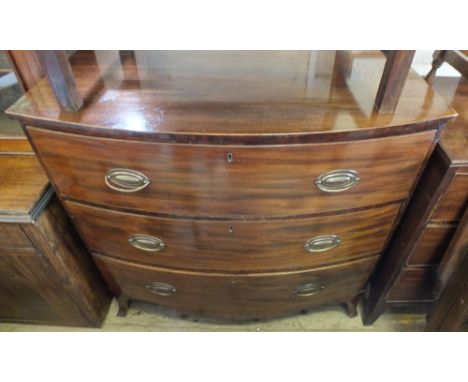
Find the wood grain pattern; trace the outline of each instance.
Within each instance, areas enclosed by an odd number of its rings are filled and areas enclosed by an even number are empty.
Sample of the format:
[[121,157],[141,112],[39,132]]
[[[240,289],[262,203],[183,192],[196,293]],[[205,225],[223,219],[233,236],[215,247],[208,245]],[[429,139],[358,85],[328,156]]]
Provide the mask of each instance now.
[[432,267],[430,268],[406,268],[400,272],[399,276],[393,285],[387,297],[387,302],[429,301],[433,301],[433,294],[432,294],[436,279],[436,268]]
[[2,197],[0,199],[0,220],[7,219],[8,215],[28,215],[36,204],[38,200],[45,191],[49,185],[48,180],[41,167],[36,157],[32,155],[0,155],[0,180]]
[[[397,137],[334,144],[248,147],[187,145],[174,145],[133,141],[108,140],[55,132],[29,127],[28,132],[53,181],[63,197],[76,199],[110,207],[127,209],[144,212],[153,212],[189,216],[281,216],[310,214],[319,212],[344,210],[404,199],[410,190],[434,139],[434,131],[415,134],[403,140]],[[105,184],[104,177],[111,168],[127,168],[144,173],[152,181],[149,186],[137,193],[123,193],[112,190]],[[326,193],[316,188],[315,181],[318,176],[329,171],[340,169],[355,169],[362,180],[352,189],[338,193]],[[231,152],[234,160],[230,164],[226,157]]]
[[32,248],[32,244],[24,233],[22,229],[20,224],[0,223],[0,248]]
[[[400,208],[399,204],[373,209],[339,215],[306,219],[271,221],[211,221],[159,218],[125,213],[87,206],[83,204],[67,202],[66,205],[90,251],[127,260],[156,266],[203,271],[236,272],[246,273],[253,272],[286,271],[304,269],[353,260],[367,256],[378,254],[381,250],[389,231]],[[304,243],[313,236],[335,234],[343,240],[340,245],[327,251],[311,253],[304,250]],[[146,234],[162,239],[166,245],[161,252],[146,252],[129,245],[128,238],[134,234]]]
[[[109,292],[72,227],[62,207],[54,195],[34,155],[10,155],[0,155],[2,181],[1,185],[2,195],[1,203],[4,208],[0,217],[0,320],[56,324],[72,326],[99,326],[102,322],[110,302]],[[26,207],[19,209],[7,209],[9,205]]]
[[[142,299],[208,315],[236,319],[277,316],[323,303],[345,303],[351,315],[382,248],[388,241],[385,234],[393,230],[408,199],[445,123],[456,115],[419,76],[410,72],[395,112],[388,115],[374,111],[374,100],[383,65],[381,59],[359,61],[362,55],[342,55],[329,52],[244,52],[125,52],[109,60],[91,52],[77,52],[71,59],[78,91],[86,95],[85,106],[75,113],[61,111],[46,81],[42,81],[8,111],[10,115],[21,121],[42,163],[60,196],[72,213],[89,246],[96,253],[95,260],[125,310],[129,299]],[[329,252],[314,258],[293,259],[295,247],[309,230],[339,229],[349,239],[336,249],[340,262],[329,266],[323,265],[336,261]],[[125,248],[128,232],[136,228],[150,234],[165,236],[168,246],[150,261]],[[148,186],[135,193],[121,193],[106,186],[105,177],[111,168],[127,168],[144,173],[151,181]],[[341,193],[323,193],[314,182],[318,176],[330,171],[349,169],[359,172],[360,183]],[[145,287],[149,282],[172,283],[178,291],[174,296],[160,296]],[[302,283],[326,286],[308,299],[299,299],[293,292]],[[239,246],[259,255],[244,261]],[[105,70],[97,87],[94,81],[103,61]],[[77,203],[89,205],[76,210]],[[349,240],[357,240],[347,248]]]
[[77,308],[67,299],[60,295],[60,287],[49,274],[49,270],[45,265],[41,256],[35,249],[6,249],[0,248],[0,320],[12,321],[60,323],[70,324],[74,323],[85,324],[84,320],[77,322],[81,316]]
[[[0,321],[8,321],[42,323],[73,326],[85,326],[100,327],[110,302],[110,295],[95,267],[81,244],[57,199],[53,199],[44,209],[36,222],[18,225],[5,223],[0,225],[0,232],[13,234],[9,241],[2,241],[0,247]],[[18,237],[18,230],[22,231],[21,242]],[[10,242],[17,238],[16,247]],[[27,240],[27,246],[23,241]]]
[[409,257],[408,264],[414,266],[421,266],[438,265],[440,262],[449,244],[456,229],[456,226],[452,225],[437,225],[434,224],[426,226],[418,242]]
[[60,298],[72,301],[76,306],[88,326],[98,327],[102,324],[110,304],[110,295],[100,275],[92,262],[89,254],[84,247],[80,239],[74,230],[68,217],[59,202],[55,197],[33,225],[24,225],[23,228],[36,247],[41,252],[45,262],[61,287],[62,294]]
[[[113,259],[95,254],[94,259],[114,292],[124,294],[132,299],[154,302],[177,308],[181,311],[221,318],[236,319],[249,319],[285,315],[319,304],[327,304],[347,302],[360,292],[375,261],[375,258],[367,258],[346,264],[300,272],[238,275],[173,271]],[[155,282],[160,282],[172,285],[177,289],[173,296],[160,296],[149,291],[146,285]],[[315,283],[324,287],[317,294],[307,297],[299,297],[294,294],[294,289],[306,283]]]
[[[434,88],[461,113],[456,120],[449,122],[444,130],[418,186],[401,222],[393,237],[387,250],[372,277],[370,292],[366,302],[364,322],[369,325],[383,312],[388,303],[387,296],[399,274],[405,270],[405,264],[419,266],[428,260],[445,262],[445,254],[442,250],[447,244],[449,233],[445,236],[440,230],[440,237],[434,236],[429,227],[438,225],[455,226],[466,208],[468,184],[466,184],[468,159],[467,142],[468,142],[467,127],[468,119],[465,111],[468,103],[468,81],[463,78],[435,78],[434,83]],[[437,295],[438,291],[436,286],[433,295]]]
[[453,173],[441,147],[437,145],[417,185],[412,198],[381,259],[373,273],[369,285],[369,292],[366,297],[363,321],[365,325],[370,325],[385,311],[388,302],[387,296],[397,278],[404,269],[408,259],[429,221],[431,213],[437,201],[444,193]]
[[460,172],[456,173],[450,183],[443,197],[439,201],[431,217],[431,221],[459,221],[468,205],[468,167],[466,173]]
[[25,136],[21,138],[22,137],[9,138],[1,137],[0,142],[0,155],[13,154],[19,153],[28,154],[33,154],[33,150],[30,144]]

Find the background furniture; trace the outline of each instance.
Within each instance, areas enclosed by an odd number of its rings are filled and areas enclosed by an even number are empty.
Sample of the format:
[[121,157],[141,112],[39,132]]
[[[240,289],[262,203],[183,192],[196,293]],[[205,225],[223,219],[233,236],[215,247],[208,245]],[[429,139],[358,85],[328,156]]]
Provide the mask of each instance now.
[[438,144],[421,179],[409,206],[381,262],[372,277],[369,293],[366,302],[364,322],[370,324],[375,321],[388,305],[431,303],[438,297],[438,288],[434,289],[438,280],[437,271],[441,262],[448,261],[452,255],[447,249],[459,224],[468,203],[468,117],[466,113],[468,105],[468,79],[455,77],[447,78],[437,77],[434,81],[434,87],[459,113],[459,118],[449,123],[442,133]]
[[440,296],[428,312],[428,316],[427,331],[458,331],[468,319],[468,207],[449,246],[438,271],[438,289]]
[[[358,56],[329,52],[77,52],[71,55],[69,65],[62,54],[41,58],[52,85],[42,80],[8,111],[22,123],[40,160],[81,235],[112,290],[118,295],[122,315],[131,299],[143,300],[175,307],[184,312],[234,319],[261,318],[288,314],[317,305],[343,303],[351,316],[356,314],[355,305],[400,216],[432,150],[441,128],[455,114],[437,94],[425,103],[429,87],[414,73],[410,72],[394,113],[377,113],[374,100],[387,62],[382,55]],[[76,107],[77,95],[86,102],[77,112],[65,111]]]
[[[29,82],[16,82],[17,69],[12,67],[7,52],[0,52],[5,75],[0,78],[0,220],[0,321],[11,321],[56,324],[76,326],[100,326],[110,302],[110,295],[100,275],[96,270],[51,187],[19,124],[3,115],[3,111],[20,97],[28,85],[34,85],[31,76],[23,75]],[[21,64],[33,70],[31,62],[27,65],[21,60]],[[13,54],[18,59],[20,52]]]
[[110,299],[107,290],[75,232],[69,220],[55,196],[33,152],[0,153],[0,191],[2,195],[0,202],[0,320],[39,323],[49,323],[76,326],[100,326],[107,311]]
[[460,50],[438,50],[434,52],[433,59],[432,68],[425,78],[428,83],[432,84],[435,77],[437,71],[444,62],[448,63],[461,73],[465,78],[468,78],[468,51]]

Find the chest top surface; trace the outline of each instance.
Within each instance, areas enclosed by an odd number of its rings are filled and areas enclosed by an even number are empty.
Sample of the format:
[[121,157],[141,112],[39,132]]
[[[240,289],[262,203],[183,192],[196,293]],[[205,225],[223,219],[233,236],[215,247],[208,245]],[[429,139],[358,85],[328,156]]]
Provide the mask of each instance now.
[[132,51],[77,51],[70,59],[79,92],[85,98],[85,106],[76,113],[61,111],[47,80],[43,80],[8,110],[9,114],[27,123],[41,124],[79,133],[88,133],[111,137],[120,137],[172,139],[179,136],[257,137],[294,136],[349,135],[381,131],[386,134],[429,124],[455,117],[453,109],[414,72],[410,72],[395,113],[379,113],[374,110],[374,102],[385,61],[383,54],[372,52],[319,51]]

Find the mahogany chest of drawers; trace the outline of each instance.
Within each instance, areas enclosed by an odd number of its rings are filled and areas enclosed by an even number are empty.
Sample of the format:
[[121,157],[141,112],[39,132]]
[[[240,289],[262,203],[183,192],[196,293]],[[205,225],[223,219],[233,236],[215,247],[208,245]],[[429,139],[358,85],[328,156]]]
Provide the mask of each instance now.
[[370,293],[367,299],[364,322],[369,324],[375,321],[388,305],[403,305],[433,302],[439,293],[437,286],[439,265],[448,261],[454,254],[447,250],[458,227],[462,217],[468,206],[468,119],[466,113],[468,102],[468,81],[463,78],[436,78],[434,86],[452,105],[459,113],[459,117],[445,128],[415,192],[413,197],[389,246],[370,283]]
[[365,61],[365,75],[360,66],[331,52],[137,52],[107,65],[100,84],[89,91],[90,77],[98,65],[82,51],[71,57],[78,91],[87,95],[85,105],[77,112],[62,112],[46,80],[38,84],[8,112],[20,121],[71,218],[112,290],[119,296],[120,314],[125,314],[128,299],[144,300],[178,308],[183,312],[233,319],[263,318],[293,313],[321,304],[347,304],[349,315],[356,315],[355,306],[381,254],[434,147],[441,128],[455,113],[435,94],[429,102],[423,102],[430,88],[416,75],[411,72],[395,114],[378,114],[372,107],[379,80],[367,74],[382,70],[382,60]]

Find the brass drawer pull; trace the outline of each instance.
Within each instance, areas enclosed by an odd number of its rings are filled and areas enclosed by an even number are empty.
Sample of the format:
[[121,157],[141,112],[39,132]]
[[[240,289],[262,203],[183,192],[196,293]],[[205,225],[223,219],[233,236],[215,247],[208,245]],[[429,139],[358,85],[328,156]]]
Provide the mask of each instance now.
[[322,252],[327,251],[336,247],[341,244],[342,241],[341,238],[336,235],[323,235],[321,236],[317,236],[308,240],[304,245],[304,249],[309,252]]
[[105,177],[105,181],[108,187],[114,190],[121,192],[127,192],[127,193],[140,191],[141,190],[148,186],[151,182],[147,176],[140,172],[134,170],[118,168],[113,169],[109,170]]
[[169,284],[158,282],[153,282],[155,283],[147,284],[146,287],[151,293],[157,294],[163,296],[167,296],[174,295],[176,292],[176,288],[173,286]]
[[315,295],[323,290],[326,287],[322,284],[314,283],[308,283],[310,284],[305,284],[300,286],[295,289],[294,290],[294,294],[298,297],[306,297]]
[[129,237],[128,242],[134,247],[140,250],[152,252],[162,251],[165,247],[165,243],[161,239],[148,235],[140,234],[136,234]]
[[359,183],[360,179],[359,174],[354,170],[336,170],[329,172],[325,173],[317,177],[315,183],[318,188],[322,191],[330,193],[341,192],[345,191],[353,187]]

